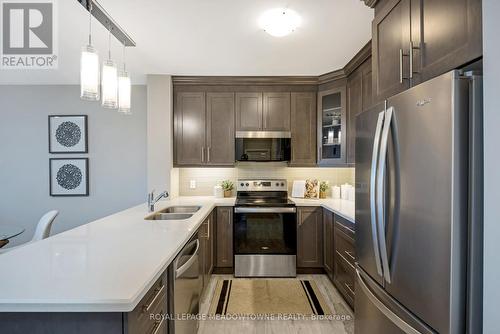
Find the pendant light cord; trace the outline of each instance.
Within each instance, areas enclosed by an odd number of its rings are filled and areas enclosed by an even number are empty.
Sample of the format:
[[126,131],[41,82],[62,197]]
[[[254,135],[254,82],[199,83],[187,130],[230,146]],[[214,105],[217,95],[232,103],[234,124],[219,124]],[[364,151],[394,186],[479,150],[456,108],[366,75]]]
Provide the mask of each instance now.
[[111,32],[112,28],[110,23],[108,30],[109,31],[108,40],[108,55],[110,61],[111,59]]
[[89,33],[89,46],[92,45],[92,12],[92,0],[89,0]]
[[123,42],[123,71],[126,72],[126,68],[125,55],[125,42]]

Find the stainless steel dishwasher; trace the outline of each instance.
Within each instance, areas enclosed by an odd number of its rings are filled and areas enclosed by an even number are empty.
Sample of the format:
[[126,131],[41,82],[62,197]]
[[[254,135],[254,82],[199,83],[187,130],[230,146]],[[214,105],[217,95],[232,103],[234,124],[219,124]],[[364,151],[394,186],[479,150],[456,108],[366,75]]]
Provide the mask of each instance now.
[[169,313],[171,316],[169,323],[169,334],[196,334],[198,325],[196,318],[199,312],[200,297],[202,290],[202,276],[200,270],[200,242],[198,238],[198,234],[195,234],[182,249],[170,266],[168,272],[170,285],[169,288]]

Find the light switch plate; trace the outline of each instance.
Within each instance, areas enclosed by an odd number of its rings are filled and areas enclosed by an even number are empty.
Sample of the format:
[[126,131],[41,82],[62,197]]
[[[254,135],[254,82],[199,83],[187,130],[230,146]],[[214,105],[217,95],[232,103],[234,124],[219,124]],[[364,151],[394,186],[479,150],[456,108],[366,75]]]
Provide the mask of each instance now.
[[190,189],[196,189],[196,180],[190,180]]

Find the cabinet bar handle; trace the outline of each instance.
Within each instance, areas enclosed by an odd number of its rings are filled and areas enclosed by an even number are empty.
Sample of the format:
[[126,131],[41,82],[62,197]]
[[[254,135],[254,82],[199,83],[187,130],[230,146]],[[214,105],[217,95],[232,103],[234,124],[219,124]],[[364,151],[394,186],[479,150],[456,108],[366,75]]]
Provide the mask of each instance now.
[[204,154],[205,156],[204,152],[204,148],[202,145],[201,150],[201,162],[204,162]]
[[410,69],[409,71],[410,75],[410,79],[413,79],[413,74],[419,73],[417,72],[419,71],[414,71],[413,63],[414,59],[413,52],[414,50],[418,50],[420,49],[419,47],[415,47],[412,41],[410,41],[410,50],[409,55]]
[[207,147],[207,162],[210,162],[210,151],[211,147],[209,147],[211,146]]
[[355,260],[355,258],[353,254],[353,252],[345,250],[344,252],[351,258],[353,259],[351,260]]
[[399,51],[399,70],[400,74],[399,78],[400,80],[400,84],[404,83],[403,82],[403,49],[400,48]]
[[352,290],[350,286],[348,285],[350,284],[344,283],[345,286],[348,290],[353,295],[355,294],[354,290]]
[[155,301],[156,301],[163,291],[165,287],[165,285],[164,283],[161,287],[156,289],[156,293],[154,297],[153,298],[150,303],[143,306],[143,313],[149,312],[150,308],[154,305]]
[[154,326],[152,331],[151,334],[157,334],[159,333],[159,329],[160,329],[163,323],[164,319],[164,317],[162,317],[161,321],[159,321],[155,322],[155,326]]
[[207,238],[209,241],[210,237],[210,219],[208,219],[207,228]]

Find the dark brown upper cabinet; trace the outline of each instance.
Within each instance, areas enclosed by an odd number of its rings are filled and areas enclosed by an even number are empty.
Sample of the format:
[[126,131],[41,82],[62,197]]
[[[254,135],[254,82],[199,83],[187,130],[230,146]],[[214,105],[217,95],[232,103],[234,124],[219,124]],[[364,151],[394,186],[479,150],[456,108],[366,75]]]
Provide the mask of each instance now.
[[297,238],[297,268],[323,268],[323,225],[322,221],[323,215],[322,208],[318,207],[299,207],[297,214],[298,225]]
[[262,102],[263,98],[262,93],[236,93],[236,131],[255,131],[262,130],[263,121],[262,117],[263,115],[263,106]]
[[178,92],[176,96],[176,103],[174,109],[174,136],[175,166],[202,166],[206,165],[223,166],[234,166],[234,93],[226,93],[183,92]]
[[288,92],[282,93],[279,92],[275,93],[263,93],[263,131],[290,131],[290,93]]
[[353,72],[349,75],[347,85],[347,147],[347,164],[355,164],[355,151],[356,129],[355,124],[356,116],[371,106],[372,96],[372,82],[371,59],[369,58]]
[[316,166],[316,135],[317,131],[316,114],[316,92],[291,92],[291,145],[292,149],[290,166]]
[[290,92],[284,92],[261,93],[236,93],[236,131],[290,131]]
[[174,110],[174,134],[176,165],[202,165],[205,161],[205,145],[206,129],[205,96],[205,92],[179,92],[176,97],[176,102]]
[[207,140],[206,147],[206,163],[209,165],[214,165],[221,166],[226,165],[233,166],[235,161],[234,155],[235,121],[234,93],[207,93],[207,121],[206,136]]
[[384,3],[383,9],[377,12],[372,24],[372,50],[373,56],[372,60],[373,68],[373,93],[376,101],[381,101],[387,98],[405,90],[410,87],[409,76],[407,75],[409,66],[407,50],[410,42],[411,28],[410,0],[389,0]]
[[372,47],[373,53],[373,93],[377,103],[408,88],[449,71],[467,64],[482,56],[482,30],[481,1],[467,0],[385,0],[377,3],[373,25]]
[[339,87],[324,91],[318,92],[318,114],[317,123],[318,131],[317,135],[318,151],[318,165],[323,166],[334,166],[345,165],[346,161],[346,88],[347,86],[343,85]]
[[415,48],[413,52],[414,66],[414,84],[420,83],[463,65],[482,56],[482,1],[478,0],[421,0],[412,2],[412,40]]

